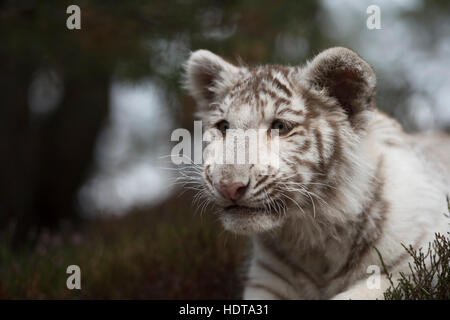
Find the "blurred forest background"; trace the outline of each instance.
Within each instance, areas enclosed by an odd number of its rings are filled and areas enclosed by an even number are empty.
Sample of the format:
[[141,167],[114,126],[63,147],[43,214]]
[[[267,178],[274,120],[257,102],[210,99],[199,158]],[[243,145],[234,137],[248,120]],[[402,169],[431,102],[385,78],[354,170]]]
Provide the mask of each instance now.
[[[176,172],[166,158],[174,144],[170,139],[171,130],[182,127],[192,130],[194,102],[180,87],[182,65],[192,50],[206,48],[233,61],[239,58],[250,64],[275,63],[302,64],[325,48],[338,45],[352,48],[374,66],[378,77],[378,106],[401,121],[408,130],[450,129],[450,2],[442,0],[349,1],[279,1],[273,0],[213,1],[101,0],[53,1],[0,1],[0,215],[0,298],[239,298],[244,258],[249,246],[246,240],[223,232],[212,216],[195,214],[191,193],[181,194],[172,182]],[[82,271],[82,289],[70,291],[66,287],[66,267],[72,264],[79,265]],[[68,30],[66,7],[76,3],[81,9],[81,30]],[[366,8],[374,3],[381,8],[381,30],[368,30]]]

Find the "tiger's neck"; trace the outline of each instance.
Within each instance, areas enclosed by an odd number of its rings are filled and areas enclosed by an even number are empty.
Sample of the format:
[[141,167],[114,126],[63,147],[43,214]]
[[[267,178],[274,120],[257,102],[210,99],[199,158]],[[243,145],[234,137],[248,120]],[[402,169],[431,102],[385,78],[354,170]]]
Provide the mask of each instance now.
[[371,219],[375,216],[381,214],[377,211],[384,210],[381,206],[386,206],[382,199],[383,186],[384,182],[383,169],[384,164],[382,155],[376,152],[376,147],[362,143],[358,149],[348,154],[343,165],[340,166],[331,174],[331,178],[315,188],[309,202],[303,204],[300,208],[294,207],[289,210],[296,210],[280,228],[269,234],[263,236],[263,238],[275,240],[289,248],[300,247],[317,249],[326,247],[330,240],[343,243],[352,241],[353,236],[364,220]]

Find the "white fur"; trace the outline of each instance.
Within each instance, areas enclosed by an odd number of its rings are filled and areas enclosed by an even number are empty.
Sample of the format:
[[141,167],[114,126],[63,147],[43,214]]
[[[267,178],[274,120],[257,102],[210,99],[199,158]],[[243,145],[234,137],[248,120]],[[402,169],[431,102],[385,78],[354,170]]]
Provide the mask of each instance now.
[[[212,129],[219,120],[226,119],[232,128],[245,129],[250,128],[269,129],[273,120],[284,106],[276,103],[282,98],[289,99],[293,112],[289,119],[302,124],[307,111],[303,97],[295,85],[300,84],[307,86],[330,107],[324,114],[312,120],[306,133],[295,137],[295,142],[281,139],[279,156],[282,160],[273,180],[279,182],[291,178],[298,173],[302,174],[304,186],[312,189],[317,172],[294,161],[298,149],[309,140],[313,144],[301,153],[302,160],[317,163],[322,155],[326,160],[333,157],[335,132],[330,122],[338,123],[342,152],[340,161],[345,165],[332,167],[327,172],[325,183],[333,184],[334,196],[329,198],[326,194],[286,193],[290,185],[279,185],[283,189],[278,195],[258,194],[257,182],[262,180],[260,166],[238,165],[215,165],[211,157],[206,156],[201,188],[208,202],[212,200],[221,208],[235,203],[222,197],[213,186],[217,183],[236,181],[249,185],[248,192],[236,204],[256,209],[251,213],[219,213],[225,229],[236,233],[250,235],[253,240],[253,253],[248,274],[249,283],[244,292],[244,299],[269,299],[273,298],[302,299],[381,299],[389,283],[385,274],[380,277],[380,289],[369,289],[367,268],[372,265],[382,267],[374,245],[396,278],[400,271],[408,273],[410,260],[404,257],[405,251],[402,245],[425,246],[433,239],[436,232],[444,234],[449,230],[449,219],[444,215],[447,211],[446,197],[450,194],[450,163],[449,159],[450,141],[449,137],[432,138],[405,134],[397,122],[365,104],[372,101],[376,82],[374,72],[368,64],[353,52],[344,48],[332,48],[320,54],[304,68],[275,69],[235,67],[212,53],[202,50],[193,53],[187,64],[187,87],[199,104],[206,129]],[[339,106],[339,99],[348,99],[346,95],[327,96],[337,92],[331,87],[337,83],[326,78],[330,72],[338,72],[336,76],[349,77],[342,80],[351,92],[354,104],[347,105],[347,111],[353,112],[351,120]],[[361,236],[361,242],[369,241],[370,247],[352,268],[340,274],[355,248],[356,236]],[[387,203],[385,211],[371,213],[363,225],[368,229],[359,234],[359,222],[371,196],[376,204]],[[374,181],[383,184],[378,198],[374,197]],[[266,212],[256,211],[261,205],[273,207]],[[210,144],[222,145],[224,140],[216,140]],[[321,141],[313,134],[318,130],[321,135]],[[277,202],[283,200],[283,206],[276,208]],[[271,214],[270,210],[281,211],[278,215]],[[276,92],[276,98],[264,91]],[[253,91],[261,86],[268,90]],[[283,86],[291,90],[292,94],[286,93]],[[374,232],[381,233],[371,241]],[[260,79],[259,83],[251,84],[254,79]],[[202,83],[206,75],[210,82]],[[323,145],[321,156],[319,142]],[[297,171],[292,169],[294,163]]]

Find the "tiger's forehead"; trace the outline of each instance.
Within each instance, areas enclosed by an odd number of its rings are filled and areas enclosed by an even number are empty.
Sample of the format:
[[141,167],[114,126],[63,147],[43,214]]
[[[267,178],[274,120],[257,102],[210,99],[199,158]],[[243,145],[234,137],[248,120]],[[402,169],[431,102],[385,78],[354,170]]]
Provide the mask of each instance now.
[[269,97],[273,99],[284,97],[285,98],[290,98],[295,93],[296,87],[292,84],[296,82],[294,78],[299,72],[299,68],[295,67],[291,67],[274,65],[267,65],[246,69],[241,73],[239,78],[235,85],[231,89],[227,96],[231,99],[249,103],[259,99],[263,99]]
[[260,124],[265,121],[270,121],[277,113],[284,112],[288,109],[298,111],[303,110],[305,106],[304,102],[298,89],[295,78],[300,71],[298,68],[285,66],[269,65],[246,70],[246,72],[241,74],[239,79],[224,98],[222,104],[228,118],[233,119],[238,123],[244,126],[249,127]]

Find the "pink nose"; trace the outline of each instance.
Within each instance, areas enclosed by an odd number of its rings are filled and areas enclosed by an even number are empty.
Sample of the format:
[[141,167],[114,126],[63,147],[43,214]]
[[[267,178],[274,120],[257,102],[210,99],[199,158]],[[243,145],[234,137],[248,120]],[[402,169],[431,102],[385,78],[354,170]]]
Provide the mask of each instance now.
[[247,186],[240,182],[236,182],[238,183],[233,183],[225,185],[221,184],[220,185],[214,184],[215,188],[219,191],[219,193],[227,199],[232,200],[237,200],[241,198],[244,194],[246,192]]

